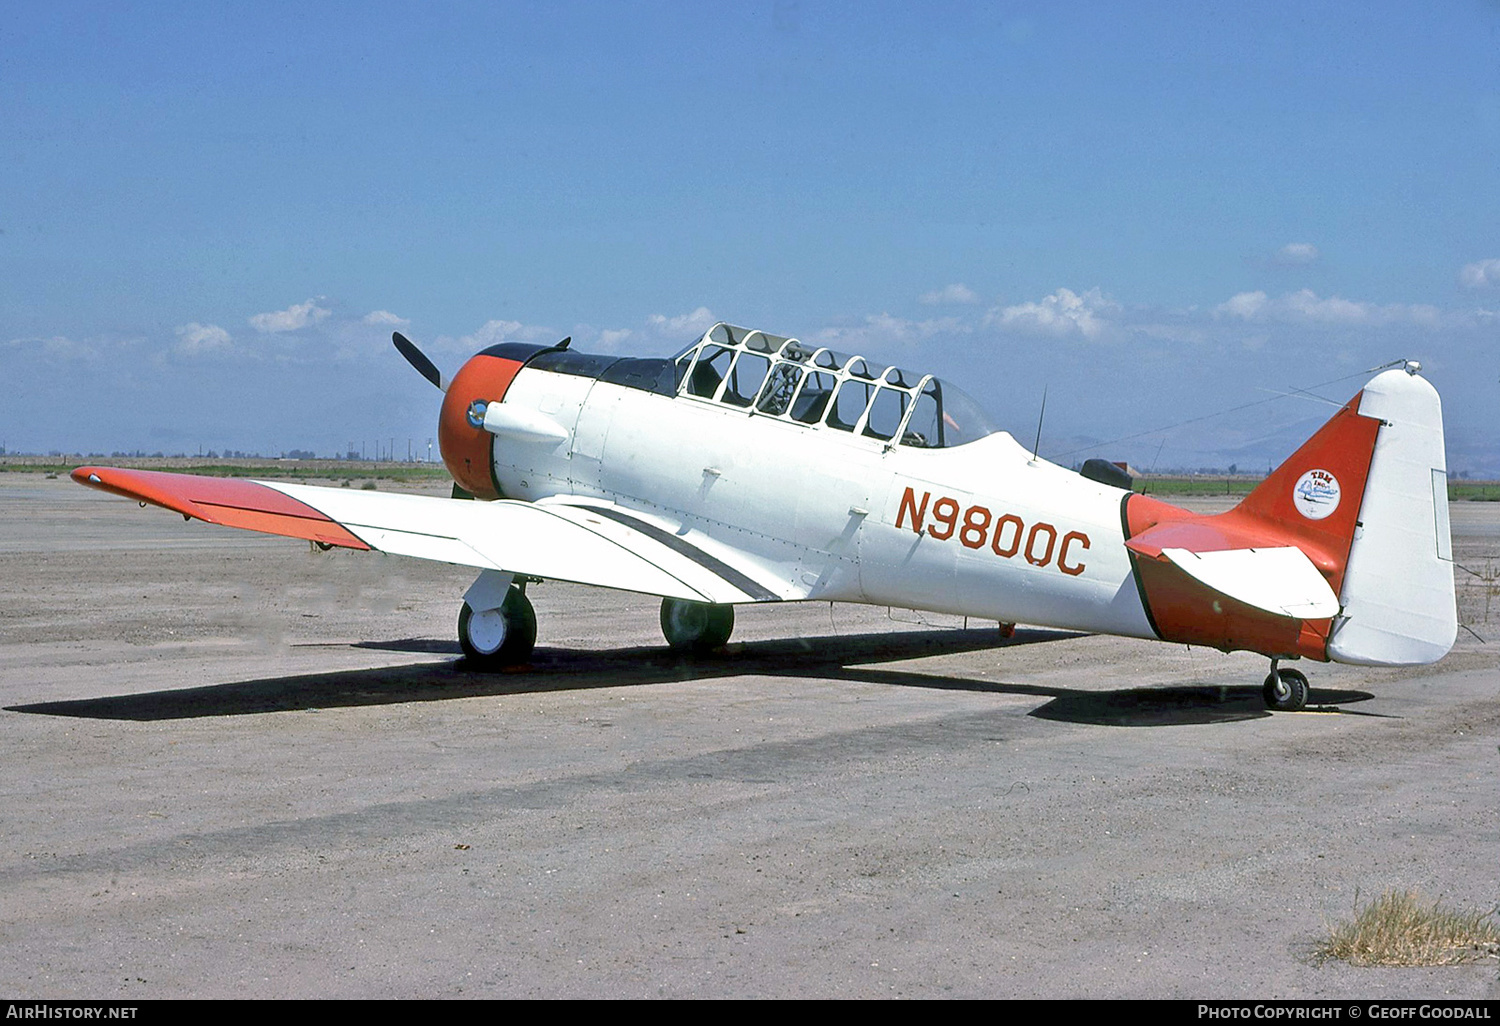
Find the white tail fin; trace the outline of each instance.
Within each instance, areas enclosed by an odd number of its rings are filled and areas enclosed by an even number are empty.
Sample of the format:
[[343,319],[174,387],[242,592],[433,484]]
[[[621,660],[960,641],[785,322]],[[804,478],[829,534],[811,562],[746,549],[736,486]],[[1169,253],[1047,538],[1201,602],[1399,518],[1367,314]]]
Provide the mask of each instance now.
[[1336,661],[1372,665],[1430,664],[1448,653],[1456,637],[1457,627],[1441,405],[1435,388],[1413,372],[1397,369],[1378,374],[1361,392],[1359,414],[1381,420],[1340,595],[1343,611],[1335,620],[1327,652]]

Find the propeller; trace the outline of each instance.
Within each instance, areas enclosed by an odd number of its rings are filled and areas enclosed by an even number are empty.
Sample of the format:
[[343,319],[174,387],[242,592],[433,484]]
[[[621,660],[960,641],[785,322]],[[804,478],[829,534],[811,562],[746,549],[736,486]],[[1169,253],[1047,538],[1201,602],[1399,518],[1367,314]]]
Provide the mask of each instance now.
[[392,339],[396,348],[407,361],[425,378],[445,393],[449,385],[436,366],[418,347],[399,332],[393,332]]

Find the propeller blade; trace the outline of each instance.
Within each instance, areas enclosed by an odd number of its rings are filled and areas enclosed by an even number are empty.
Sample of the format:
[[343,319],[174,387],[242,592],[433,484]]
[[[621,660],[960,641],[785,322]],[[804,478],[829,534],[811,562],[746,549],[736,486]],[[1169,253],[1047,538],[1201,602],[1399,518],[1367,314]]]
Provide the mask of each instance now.
[[425,378],[441,390],[446,391],[447,383],[436,366],[423,354],[419,348],[399,332],[393,332],[392,338],[395,346],[404,358]]

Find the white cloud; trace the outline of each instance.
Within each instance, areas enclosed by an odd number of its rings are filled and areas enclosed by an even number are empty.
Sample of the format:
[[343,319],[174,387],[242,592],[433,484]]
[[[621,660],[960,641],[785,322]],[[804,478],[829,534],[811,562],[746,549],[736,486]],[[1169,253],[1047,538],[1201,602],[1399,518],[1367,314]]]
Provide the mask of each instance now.
[[258,314],[249,318],[249,323],[259,331],[267,333],[283,333],[298,330],[310,324],[316,324],[328,316],[330,311],[316,305],[316,299],[310,299],[303,303],[294,305],[285,310]]
[[1309,289],[1303,289],[1279,299],[1283,311],[1290,315],[1290,319],[1312,322],[1339,324],[1359,324],[1368,323],[1379,317],[1379,309],[1369,304],[1352,301],[1333,296],[1321,298]]
[[232,338],[226,330],[216,325],[193,322],[175,328],[179,341],[175,348],[177,352],[186,355],[194,355],[213,352],[223,352],[232,348]]
[[1345,299],[1337,296],[1321,297],[1308,288],[1272,300],[1262,291],[1240,293],[1214,309],[1216,314],[1251,321],[1273,320],[1288,323],[1345,326],[1371,326],[1398,323],[1427,327],[1436,327],[1445,320],[1443,313],[1433,306],[1424,304],[1376,304]]
[[599,348],[605,352],[612,353],[617,351],[621,343],[626,341],[635,334],[629,329],[606,329],[599,332],[597,343]]
[[932,339],[940,335],[967,333],[973,328],[955,316],[918,321],[896,317],[884,312],[876,315],[868,315],[856,324],[831,326],[802,337],[803,341],[852,353],[877,354],[887,348],[898,346],[909,347]]
[[718,318],[706,307],[701,306],[689,312],[673,316],[652,313],[641,325],[634,328],[596,328],[591,325],[581,324],[574,326],[573,333],[580,346],[606,353],[630,352],[663,355],[666,350],[674,351],[701,335],[718,322]]
[[11,348],[24,351],[34,346],[39,348],[40,352],[47,357],[64,358],[92,358],[97,356],[101,350],[93,343],[71,339],[63,336],[53,336],[48,338],[37,337],[12,339],[6,344]]
[[502,319],[491,319],[473,333],[456,339],[441,337],[433,342],[436,347],[449,349],[456,348],[466,353],[471,353],[505,341],[519,341],[548,344],[555,344],[564,336],[552,327],[539,325],[528,325],[518,321]]
[[953,283],[942,288],[924,294],[919,297],[919,302],[928,305],[955,303],[969,304],[977,302],[979,298],[972,290],[962,283]]
[[1285,264],[1299,265],[1312,263],[1318,259],[1320,254],[1316,246],[1310,243],[1302,242],[1294,242],[1284,246],[1278,251],[1277,256],[1278,261]]
[[385,310],[376,310],[365,315],[363,319],[364,324],[402,327],[410,326],[410,320]]
[[1131,331],[1147,338],[1170,342],[1192,345],[1203,345],[1210,341],[1209,335],[1200,327],[1181,324],[1159,323],[1143,323],[1129,326]]
[[1262,291],[1238,293],[1227,301],[1216,308],[1216,313],[1224,315],[1238,317],[1246,320],[1256,317],[1264,308],[1268,300],[1267,294]]
[[990,311],[985,323],[1023,332],[1063,337],[1076,334],[1090,339],[1097,338],[1110,323],[1099,315],[1119,309],[1118,305],[1104,297],[1100,289],[1095,287],[1080,295],[1062,287],[1039,302],[1029,302]]
[[661,333],[677,336],[693,334],[700,335],[717,323],[717,319],[707,307],[701,306],[691,312],[670,318],[659,314],[651,315],[648,319],[649,325]]
[[1479,288],[1500,286],[1500,259],[1491,258],[1471,263],[1463,267],[1460,273],[1460,280],[1466,286],[1472,288]]
[[521,322],[499,319],[493,319],[488,321],[475,332],[462,337],[459,341],[468,349],[481,349],[519,336],[525,327]]

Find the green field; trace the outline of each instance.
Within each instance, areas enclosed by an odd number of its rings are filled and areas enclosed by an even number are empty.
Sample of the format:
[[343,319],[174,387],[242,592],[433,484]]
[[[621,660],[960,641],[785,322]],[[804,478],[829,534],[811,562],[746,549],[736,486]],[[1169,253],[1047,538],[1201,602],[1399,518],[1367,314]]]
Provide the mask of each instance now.
[[[1135,490],[1147,494],[1167,496],[1198,495],[1224,495],[1239,496],[1247,494],[1262,482],[1262,478],[1198,476],[1163,476],[1136,479]],[[1448,493],[1451,501],[1500,501],[1500,481],[1464,480],[1449,480]]]
[[1249,477],[1171,476],[1136,478],[1134,485],[1135,491],[1155,495],[1246,495],[1263,480]]
[[206,462],[189,457],[169,457],[115,458],[111,457],[73,458],[0,456],[0,472],[22,472],[64,476],[80,465],[95,465],[211,476],[302,480],[423,482],[451,480],[443,464],[435,463],[318,460],[235,459]]

